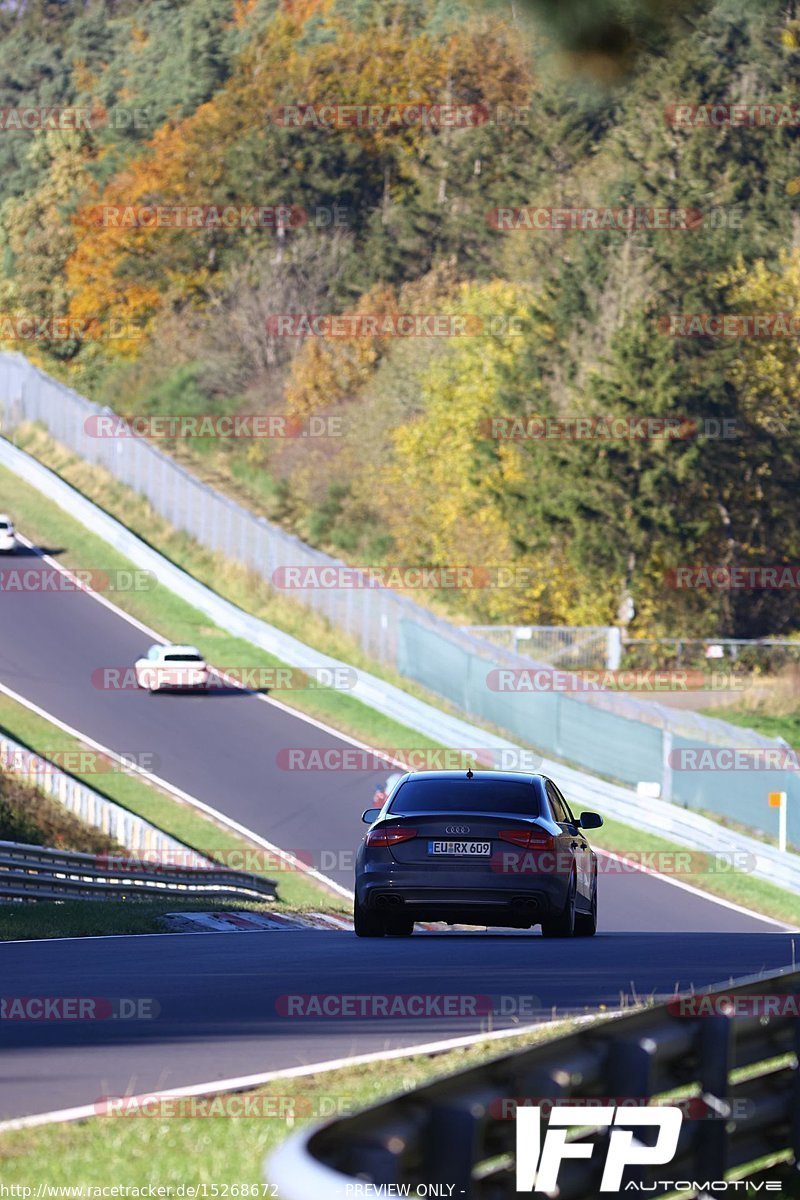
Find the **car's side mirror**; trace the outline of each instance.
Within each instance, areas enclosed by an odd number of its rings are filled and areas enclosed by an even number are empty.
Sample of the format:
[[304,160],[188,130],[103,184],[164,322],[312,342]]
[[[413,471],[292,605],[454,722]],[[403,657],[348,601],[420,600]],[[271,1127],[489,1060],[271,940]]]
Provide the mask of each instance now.
[[380,808],[372,808],[363,812],[362,817],[362,822],[366,824],[371,824],[375,823],[380,815]]
[[580,814],[579,823],[580,827],[584,829],[591,829],[600,828],[603,824],[603,818],[597,813],[589,811],[585,811]]

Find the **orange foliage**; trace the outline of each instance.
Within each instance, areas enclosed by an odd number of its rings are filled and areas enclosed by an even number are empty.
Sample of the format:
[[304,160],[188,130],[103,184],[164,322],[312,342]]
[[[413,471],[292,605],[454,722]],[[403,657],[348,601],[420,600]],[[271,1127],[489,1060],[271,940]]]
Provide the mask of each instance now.
[[[144,150],[93,199],[100,206],[263,204],[290,203],[286,195],[251,194],[265,183],[251,176],[237,177],[231,167],[231,149],[248,141],[274,110],[288,103],[305,104],[340,101],[350,104],[457,103],[516,103],[528,95],[531,82],[523,47],[510,44],[507,27],[490,17],[440,43],[424,33],[410,34],[402,19],[355,30],[337,14],[330,0],[285,0],[282,10],[245,51],[227,85],[187,119],[161,127]],[[95,211],[84,208],[75,219],[79,242],[65,270],[74,314],[103,313],[148,323],[167,296],[200,298],[214,260],[209,259],[215,235],[200,231],[114,227],[97,223]],[[337,129],[335,137],[356,139],[366,153],[393,153],[413,165],[431,131],[420,126],[401,128]],[[298,49],[297,33],[309,16],[322,14],[336,36]],[[354,353],[353,364],[344,371],[340,386],[347,390],[373,352]],[[326,351],[308,349],[297,370],[309,370],[316,355],[322,376]],[[252,6],[250,0],[240,0],[235,11],[244,20]],[[365,297],[366,312],[375,296]],[[307,389],[298,385],[298,398]]]
[[[288,412],[304,416],[348,400],[360,390],[388,351],[393,340],[391,335],[359,335],[349,337],[311,336],[304,342],[292,362],[286,386]],[[429,315],[443,311],[445,298],[457,296],[457,284],[450,268],[442,267],[415,281],[409,282],[397,291],[391,285],[379,285],[362,295],[350,315],[391,316],[410,313]]]
[[233,9],[233,23],[235,27],[240,28],[245,27],[251,14],[256,6],[258,0],[234,0]]
[[330,7],[330,0],[281,0],[281,9],[287,15],[298,25],[302,25],[312,16]]

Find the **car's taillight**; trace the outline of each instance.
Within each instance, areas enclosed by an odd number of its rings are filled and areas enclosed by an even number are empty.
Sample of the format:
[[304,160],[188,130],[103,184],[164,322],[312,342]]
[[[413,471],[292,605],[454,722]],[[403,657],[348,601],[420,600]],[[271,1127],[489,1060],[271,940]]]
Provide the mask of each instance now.
[[525,849],[543,849],[551,850],[555,848],[555,838],[544,830],[536,829],[511,829],[499,831],[499,838]]
[[366,844],[371,847],[387,847],[413,839],[417,834],[417,830],[407,827],[398,827],[396,828],[380,828],[371,830],[366,836]]

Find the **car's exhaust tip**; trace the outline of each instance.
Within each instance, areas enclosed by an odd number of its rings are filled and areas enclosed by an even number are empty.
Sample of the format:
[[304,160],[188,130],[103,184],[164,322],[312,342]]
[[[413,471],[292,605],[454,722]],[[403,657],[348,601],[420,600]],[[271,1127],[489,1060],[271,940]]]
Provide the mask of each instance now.
[[376,907],[383,908],[398,908],[403,906],[404,902],[401,896],[391,894],[389,895],[379,895],[376,899]]
[[537,911],[540,907],[540,903],[538,899],[534,897],[525,896],[523,897],[514,897],[511,902],[511,906],[516,912]]

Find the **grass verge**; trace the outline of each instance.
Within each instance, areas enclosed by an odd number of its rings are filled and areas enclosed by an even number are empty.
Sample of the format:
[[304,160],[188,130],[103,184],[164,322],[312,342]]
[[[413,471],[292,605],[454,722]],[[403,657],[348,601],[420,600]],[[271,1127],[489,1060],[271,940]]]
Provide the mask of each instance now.
[[[735,725],[752,729],[766,736],[784,739],[793,748],[800,749],[800,711],[779,715],[762,712],[757,709],[747,709],[726,706],[723,713],[724,719]],[[707,715],[715,715],[714,711],[707,709]]]

